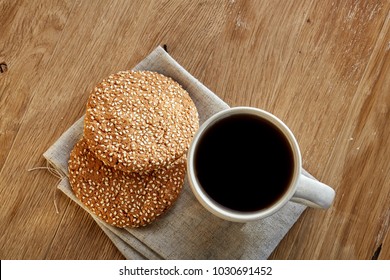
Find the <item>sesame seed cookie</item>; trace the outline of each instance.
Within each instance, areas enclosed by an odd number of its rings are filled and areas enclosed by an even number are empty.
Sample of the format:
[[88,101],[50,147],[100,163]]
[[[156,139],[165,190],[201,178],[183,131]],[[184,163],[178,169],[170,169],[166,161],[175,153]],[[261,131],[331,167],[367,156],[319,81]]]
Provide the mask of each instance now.
[[85,139],[81,139],[72,150],[69,161],[69,180],[73,191],[78,199],[89,209],[107,223],[117,227],[135,227],[144,226],[150,223],[169,209],[176,200],[182,188],[186,170],[186,158],[184,156],[163,168],[148,173],[122,172],[106,165],[96,157],[94,153],[89,150]]
[[124,172],[145,172],[160,168],[181,157],[185,154],[196,131],[199,127],[199,119],[197,110],[188,93],[176,82],[170,78],[158,73],[149,71],[122,71],[110,76],[97,85],[90,95],[87,105],[84,127],[84,136],[91,150],[106,164]]

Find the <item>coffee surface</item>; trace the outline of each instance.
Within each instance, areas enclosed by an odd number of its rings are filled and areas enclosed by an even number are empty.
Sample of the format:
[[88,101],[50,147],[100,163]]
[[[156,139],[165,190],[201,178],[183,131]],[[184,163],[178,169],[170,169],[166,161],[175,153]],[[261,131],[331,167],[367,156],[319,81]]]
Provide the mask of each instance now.
[[252,115],[232,115],[216,122],[206,130],[199,141],[195,158],[195,167],[197,179],[202,187],[213,200],[226,207],[234,210],[248,212],[260,210],[268,207],[280,198],[286,192],[293,175],[293,155],[289,142],[278,128],[268,121]]

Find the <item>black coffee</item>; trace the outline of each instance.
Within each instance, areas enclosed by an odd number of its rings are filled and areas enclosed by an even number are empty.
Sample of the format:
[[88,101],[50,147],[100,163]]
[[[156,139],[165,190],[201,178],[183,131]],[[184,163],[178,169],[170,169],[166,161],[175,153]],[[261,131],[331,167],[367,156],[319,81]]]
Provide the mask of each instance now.
[[247,212],[260,210],[268,207],[281,197],[286,191],[293,175],[293,156],[290,144],[281,131],[270,122],[251,115],[240,114],[242,115],[233,115],[219,121],[207,129],[198,144],[195,154],[195,165],[196,175],[200,184],[210,197],[218,203],[230,209]]

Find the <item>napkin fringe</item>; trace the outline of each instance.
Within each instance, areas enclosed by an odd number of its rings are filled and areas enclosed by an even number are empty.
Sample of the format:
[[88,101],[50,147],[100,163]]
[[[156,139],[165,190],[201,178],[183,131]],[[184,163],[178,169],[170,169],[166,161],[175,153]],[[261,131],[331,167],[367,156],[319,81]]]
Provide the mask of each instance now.
[[55,183],[55,188],[53,194],[53,203],[55,208],[56,214],[59,214],[60,212],[58,206],[57,199],[58,191],[59,191],[58,187],[62,180],[67,177],[59,170],[60,169],[55,168],[54,164],[50,163],[48,159],[46,162],[46,166],[42,166],[34,167],[27,169],[28,172],[40,170],[47,170],[50,174],[54,176],[58,179],[56,185]]

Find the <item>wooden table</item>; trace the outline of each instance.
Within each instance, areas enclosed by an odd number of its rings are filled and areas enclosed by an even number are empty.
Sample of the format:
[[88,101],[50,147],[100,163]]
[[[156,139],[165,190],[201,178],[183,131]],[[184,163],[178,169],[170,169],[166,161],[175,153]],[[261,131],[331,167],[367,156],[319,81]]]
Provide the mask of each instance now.
[[[304,168],[322,181],[334,187],[337,193],[333,207],[328,210],[307,209],[270,257],[274,259],[390,259],[390,26],[390,1],[314,1],[310,0],[290,1],[90,1],[68,0],[28,1],[0,0],[0,243],[0,259],[119,259],[123,257],[92,219],[83,210],[61,193],[55,191],[57,179],[45,170],[26,171],[31,168],[47,165],[42,154],[70,125],[83,115],[88,94],[96,83],[111,73],[131,68],[158,45],[164,45],[169,53],[192,74],[231,106],[246,105],[268,110],[284,120],[295,134],[302,150]],[[54,198],[60,212],[55,211]]]

